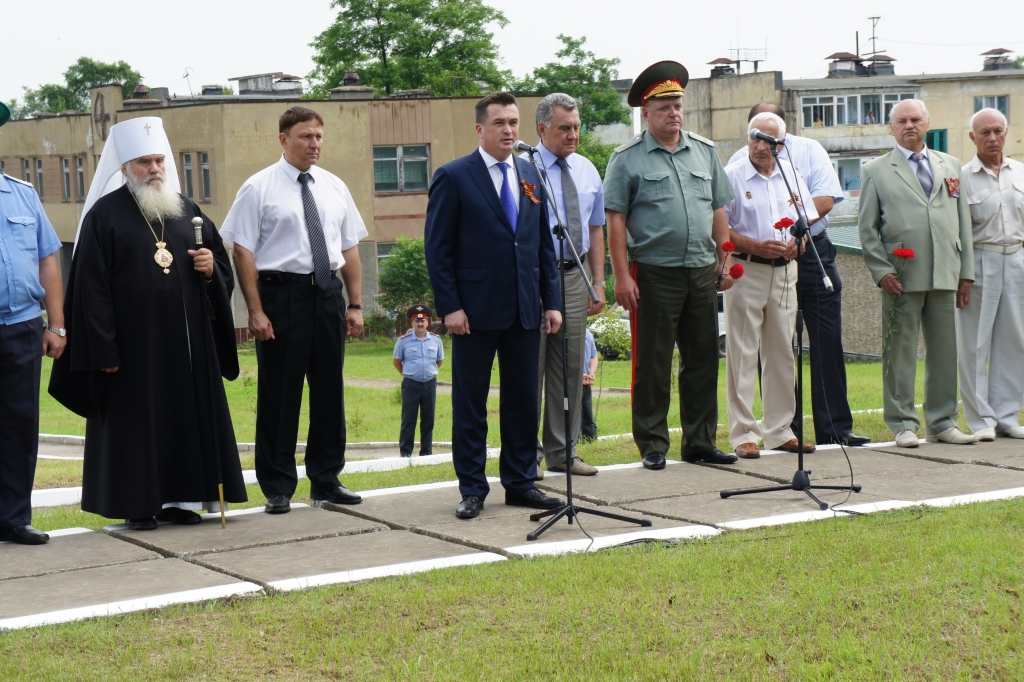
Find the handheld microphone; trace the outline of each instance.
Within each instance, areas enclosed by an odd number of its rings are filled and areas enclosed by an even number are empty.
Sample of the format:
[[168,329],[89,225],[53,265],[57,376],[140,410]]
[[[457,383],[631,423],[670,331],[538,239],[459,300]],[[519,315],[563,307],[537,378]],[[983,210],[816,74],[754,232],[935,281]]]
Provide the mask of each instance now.
[[202,237],[202,233],[203,219],[200,217],[195,217],[191,220],[194,230],[195,238],[195,242],[198,247],[202,247],[203,243]]
[[748,138],[753,141],[764,141],[773,146],[783,145],[785,141],[777,139],[762,132],[756,129],[751,129],[748,133]]
[[519,140],[514,143],[514,151],[521,153],[525,152],[528,153],[537,153],[538,151],[537,147],[529,145],[521,140]]

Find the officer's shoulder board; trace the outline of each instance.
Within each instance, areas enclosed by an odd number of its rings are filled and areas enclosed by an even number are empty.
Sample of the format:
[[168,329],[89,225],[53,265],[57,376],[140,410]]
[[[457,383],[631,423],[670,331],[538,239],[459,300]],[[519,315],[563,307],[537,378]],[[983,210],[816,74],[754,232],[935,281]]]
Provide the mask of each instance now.
[[692,132],[687,131],[688,136],[692,139],[703,143],[711,147],[715,147],[715,142]]
[[401,338],[404,338],[409,336],[414,333],[414,330],[413,329],[409,329],[405,334],[403,334]]
[[34,186],[29,182],[16,178],[4,173],[4,177],[16,183],[30,187],[34,189]]
[[430,331],[428,331],[428,333],[429,335],[434,337],[440,339],[440,335]]
[[642,138],[642,133],[641,135],[637,135],[625,143],[616,148],[613,152],[621,152],[634,146],[640,142]]

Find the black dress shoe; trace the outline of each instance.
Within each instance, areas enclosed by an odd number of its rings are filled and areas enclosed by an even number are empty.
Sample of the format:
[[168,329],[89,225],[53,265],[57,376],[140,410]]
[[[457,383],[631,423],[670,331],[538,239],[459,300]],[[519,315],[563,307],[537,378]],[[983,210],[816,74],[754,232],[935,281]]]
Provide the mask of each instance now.
[[141,517],[143,518],[126,519],[126,524],[129,530],[138,531],[144,531],[155,530],[158,524],[154,517]]
[[509,506],[522,506],[537,509],[556,509],[564,505],[563,501],[557,498],[551,497],[546,495],[537,488],[533,488],[523,493],[513,493],[506,490],[505,504]]
[[283,494],[277,494],[269,497],[265,506],[265,512],[271,514],[282,514],[290,511],[290,498]]
[[314,501],[323,501],[337,504],[354,505],[362,502],[361,496],[349,490],[339,483],[337,486],[330,490],[326,491],[311,488],[311,499]]
[[9,526],[7,524],[0,526],[0,541],[5,541],[18,544],[31,545],[41,545],[47,543],[49,539],[49,535],[41,532],[29,525]]
[[642,460],[644,468],[652,470],[657,470],[664,469],[666,465],[666,461],[664,453],[658,452],[652,452],[643,456]]
[[696,454],[684,456],[683,461],[689,463],[705,462],[709,463],[726,465],[736,463],[739,458],[735,455],[724,452],[713,446],[712,448]]
[[194,525],[202,522],[202,517],[193,511],[181,509],[176,507],[163,508],[156,516],[156,521],[167,521],[179,525]]
[[480,513],[484,506],[484,501],[478,497],[473,495],[468,495],[463,497],[462,502],[456,507],[456,516],[461,519],[469,519],[477,517]]
[[871,442],[871,438],[857,435],[851,432],[852,433],[845,434],[841,439],[843,444],[848,446],[855,447],[863,446]]

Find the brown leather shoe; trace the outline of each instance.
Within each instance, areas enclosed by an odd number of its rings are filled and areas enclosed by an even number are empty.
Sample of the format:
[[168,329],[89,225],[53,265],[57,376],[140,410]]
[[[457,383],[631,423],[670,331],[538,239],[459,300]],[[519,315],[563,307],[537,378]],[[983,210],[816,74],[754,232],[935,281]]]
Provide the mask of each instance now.
[[750,442],[738,445],[735,451],[738,457],[746,459],[755,459],[760,457],[760,451],[756,443],[748,443]]
[[[794,453],[798,453],[798,440],[794,438],[779,446],[775,449]],[[814,452],[816,449],[816,445],[811,442],[804,442],[803,447],[803,452],[806,453]]]
[[[596,475],[599,472],[597,468],[587,464],[578,457],[573,457],[572,462],[571,471],[573,475],[588,476]],[[550,466],[549,470],[557,472],[565,472],[566,468],[564,462],[563,464]]]

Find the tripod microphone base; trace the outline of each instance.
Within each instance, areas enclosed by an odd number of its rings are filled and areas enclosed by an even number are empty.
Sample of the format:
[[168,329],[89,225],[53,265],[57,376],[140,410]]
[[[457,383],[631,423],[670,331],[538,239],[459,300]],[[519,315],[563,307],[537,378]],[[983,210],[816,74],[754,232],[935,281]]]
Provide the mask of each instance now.
[[812,490],[845,490],[860,493],[862,488],[860,484],[848,485],[812,485],[809,477],[811,470],[796,470],[791,484],[759,488],[739,490],[727,490],[719,492],[722,499],[734,496],[792,490],[804,492],[823,510],[828,509],[828,504],[823,502],[814,495]]
[[558,508],[530,515],[530,521],[538,521],[544,517],[551,516],[545,523],[536,530],[527,535],[527,541],[535,541],[561,518],[568,516],[568,523],[572,525],[574,517],[580,514],[589,514],[624,522],[637,524],[643,527],[652,527],[652,522],[647,519],[636,519],[599,510],[582,507],[578,507],[574,504],[568,503]]

